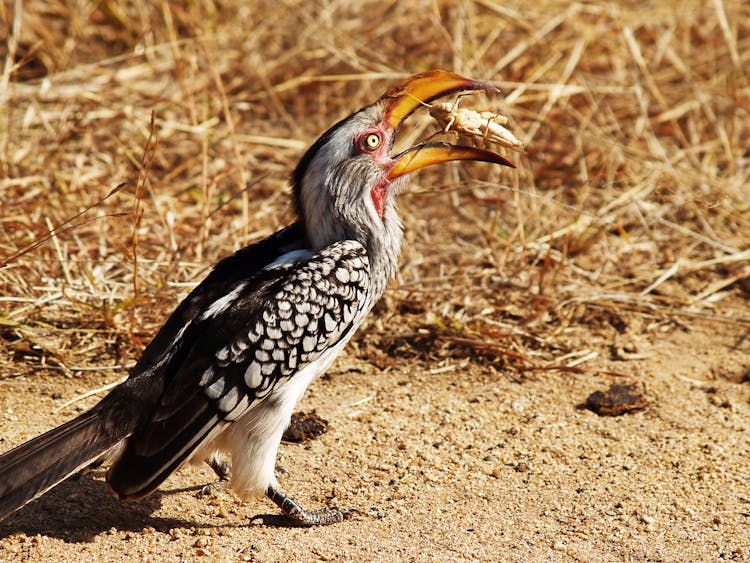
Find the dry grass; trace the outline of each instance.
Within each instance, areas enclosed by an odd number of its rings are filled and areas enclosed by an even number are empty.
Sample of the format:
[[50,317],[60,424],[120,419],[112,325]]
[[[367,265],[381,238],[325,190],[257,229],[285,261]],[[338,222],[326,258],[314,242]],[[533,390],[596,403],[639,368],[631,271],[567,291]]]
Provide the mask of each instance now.
[[399,278],[354,347],[378,365],[398,354],[436,361],[468,356],[491,367],[598,366],[596,344],[609,345],[618,333],[700,322],[733,323],[741,334],[750,327],[747,301],[750,296],[750,5],[741,0],[704,2],[487,2],[281,2],[195,3],[41,0],[0,6],[0,191],[0,352],[32,359],[1,367],[4,376],[36,369],[40,359],[71,374],[80,366],[128,365],[180,298],[223,255],[274,230],[289,220],[287,177],[302,150],[331,123],[375,98],[394,79],[429,68],[447,68],[498,84],[504,97],[483,102],[511,118],[510,129],[527,144],[516,172],[465,164],[426,171],[401,201],[408,241]]

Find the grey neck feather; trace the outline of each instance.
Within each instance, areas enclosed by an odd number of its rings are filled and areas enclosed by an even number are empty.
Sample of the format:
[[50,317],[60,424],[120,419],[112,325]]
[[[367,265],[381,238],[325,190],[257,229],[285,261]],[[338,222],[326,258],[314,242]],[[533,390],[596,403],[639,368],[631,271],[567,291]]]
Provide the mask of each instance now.
[[305,168],[295,172],[294,180],[298,211],[301,215],[313,250],[317,251],[337,241],[352,239],[364,244],[368,252],[373,285],[373,298],[377,299],[384,292],[387,282],[396,274],[402,239],[402,224],[395,207],[394,198],[405,180],[400,179],[390,185],[382,219],[376,212],[370,191],[381,179],[382,171],[367,155],[353,155],[352,140],[357,133],[383,117],[378,106],[370,106],[334,126],[313,146],[299,164]]

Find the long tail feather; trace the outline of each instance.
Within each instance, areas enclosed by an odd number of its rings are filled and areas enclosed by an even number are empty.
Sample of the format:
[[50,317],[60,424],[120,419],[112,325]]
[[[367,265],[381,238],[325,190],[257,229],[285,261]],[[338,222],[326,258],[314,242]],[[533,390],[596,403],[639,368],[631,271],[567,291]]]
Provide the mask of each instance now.
[[112,432],[106,423],[106,414],[104,410],[96,408],[5,453],[0,456],[0,520],[1,520],[72,475],[93,463],[125,437]]

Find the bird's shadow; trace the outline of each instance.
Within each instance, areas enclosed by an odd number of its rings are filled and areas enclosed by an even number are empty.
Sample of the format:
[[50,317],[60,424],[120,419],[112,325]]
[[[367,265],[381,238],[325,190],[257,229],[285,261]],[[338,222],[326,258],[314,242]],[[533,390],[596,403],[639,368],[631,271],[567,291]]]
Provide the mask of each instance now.
[[89,542],[95,537],[110,530],[139,532],[148,527],[163,531],[181,527],[208,528],[218,527],[227,528],[254,526],[260,525],[277,528],[290,528],[300,526],[292,518],[278,514],[260,514],[251,517],[242,524],[228,523],[218,525],[199,523],[191,519],[157,517],[153,515],[161,506],[163,497],[174,494],[196,493],[202,486],[157,491],[145,498],[131,503],[120,502],[108,491],[102,477],[103,471],[94,472],[73,476],[6,519],[0,522],[0,539],[20,532],[30,536],[38,534],[61,539],[75,544]]
[[39,534],[62,539],[69,542],[89,542],[96,536],[113,528],[122,531],[140,531],[149,526],[159,530],[195,526],[195,522],[183,519],[154,517],[153,513],[160,508],[163,496],[172,492],[158,491],[142,500],[130,503],[121,503],[107,490],[102,478],[97,478],[97,472],[73,476],[0,523],[0,539],[16,533],[31,535]]

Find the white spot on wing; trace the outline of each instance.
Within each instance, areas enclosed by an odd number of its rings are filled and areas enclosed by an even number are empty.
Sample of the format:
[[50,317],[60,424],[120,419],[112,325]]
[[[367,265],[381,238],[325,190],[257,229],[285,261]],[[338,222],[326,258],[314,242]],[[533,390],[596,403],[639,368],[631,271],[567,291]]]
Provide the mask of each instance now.
[[277,340],[281,339],[283,334],[282,331],[277,328],[273,327],[268,327],[266,331],[267,337],[273,340]]
[[225,413],[226,413],[234,409],[237,404],[239,400],[239,392],[236,387],[232,387],[218,402],[216,406],[220,410]]
[[242,398],[234,408],[224,416],[224,419],[230,422],[234,421],[246,411],[250,404],[250,398],[246,395],[243,394]]
[[262,381],[260,364],[256,362],[252,362],[248,367],[245,372],[244,376],[244,380],[249,389],[255,389],[260,386]]
[[298,361],[297,358],[297,349],[295,348],[291,348],[288,355],[287,362],[290,370],[292,370],[296,369]]
[[245,287],[247,283],[241,282],[231,291],[225,295],[217,299],[207,307],[200,317],[201,320],[215,317],[227,309],[236,299]]
[[275,313],[264,310],[262,314],[263,320],[264,320],[266,324],[275,324],[276,320],[276,316]]
[[229,349],[226,347],[224,347],[219,350],[218,350],[216,354],[216,358],[220,361],[223,362],[227,360],[229,356]]
[[291,264],[298,261],[307,259],[312,255],[312,251],[308,249],[298,249],[286,253],[280,256],[275,260],[267,265],[264,270],[272,269],[284,265]]
[[199,386],[202,387],[208,384],[208,382],[212,379],[214,374],[213,367],[209,366],[203,373],[199,381]]
[[324,318],[325,328],[327,332],[333,332],[336,328],[337,324],[335,320],[330,313],[325,313]]
[[315,347],[315,341],[314,337],[308,335],[303,338],[302,343],[302,347],[305,352],[309,352],[313,350]]
[[249,347],[249,343],[244,339],[240,339],[232,342],[230,351],[234,357],[239,354]]
[[226,382],[223,377],[219,377],[216,381],[204,389],[205,395],[211,399],[215,399],[221,396],[224,391],[225,386]]
[[344,283],[344,284],[349,283],[350,279],[349,271],[346,268],[340,267],[335,270],[335,276],[339,282]]

